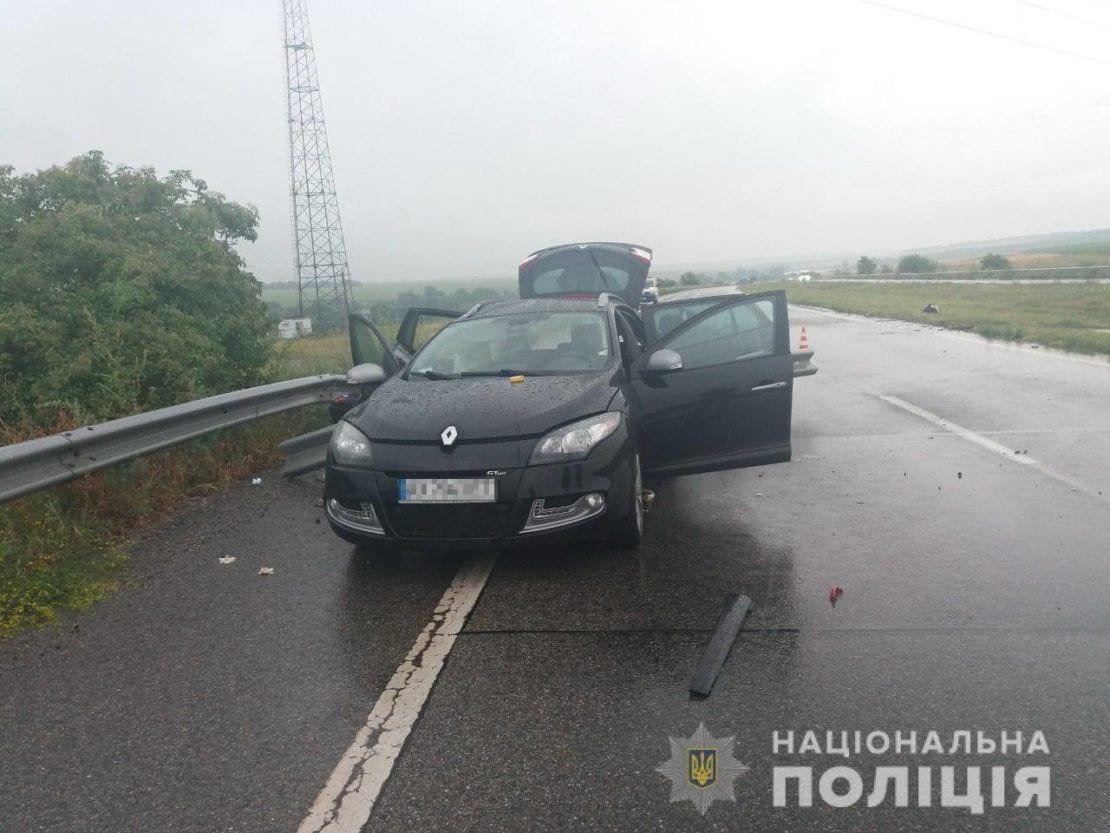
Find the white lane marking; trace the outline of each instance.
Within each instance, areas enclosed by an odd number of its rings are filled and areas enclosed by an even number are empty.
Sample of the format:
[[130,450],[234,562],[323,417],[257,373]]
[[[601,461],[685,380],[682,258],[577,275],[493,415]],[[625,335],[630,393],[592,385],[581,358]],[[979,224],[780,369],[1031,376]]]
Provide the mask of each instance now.
[[432,617],[381,694],[363,726],[339,762],[299,828],[297,833],[357,833],[367,822],[375,804],[456,640],[487,582],[496,560],[496,553],[485,553],[468,558],[435,609]]
[[911,414],[943,428],[947,431],[1002,456],[1011,461],[1034,468],[1043,474],[1064,484],[1073,489],[1100,500],[1110,500],[1096,489],[1054,470],[1026,454],[1015,454],[1013,450],[982,435],[968,430],[949,420],[894,396],[879,395],[880,399]]

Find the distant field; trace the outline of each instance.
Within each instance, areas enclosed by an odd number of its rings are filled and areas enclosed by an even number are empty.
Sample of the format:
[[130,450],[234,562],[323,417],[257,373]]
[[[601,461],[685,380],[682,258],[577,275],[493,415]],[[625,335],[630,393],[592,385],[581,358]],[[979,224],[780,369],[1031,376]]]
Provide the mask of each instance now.
[[[1025,341],[1077,352],[1110,354],[1110,284],[1053,284],[837,283],[816,281],[809,283],[755,283],[748,291],[784,288],[791,302],[819,306],[838,311],[915,321],[979,334],[985,337]],[[275,340],[273,366],[274,378],[288,378],[309,374],[345,371],[351,358],[345,335],[285,341]],[[362,299],[368,302],[393,300],[401,291],[423,290],[424,284],[394,282],[369,285]],[[498,286],[496,280],[485,284],[463,280],[435,282],[444,292],[483,285]],[[929,302],[939,307],[939,314],[925,314],[920,310]],[[502,281],[507,297],[515,297],[515,287]],[[390,340],[396,325],[382,324]]]
[[[937,284],[870,284],[818,283],[755,284],[753,290],[784,288],[790,302],[822,307],[838,311],[921,322],[957,330],[971,331],[989,338],[1020,340],[1077,352],[1110,354],[1110,285],[1096,284],[1007,285]],[[939,314],[924,314],[921,309],[931,303],[938,307]]]
[[[507,297],[515,297],[517,289],[515,278],[458,278],[453,279],[418,281],[385,281],[366,283],[353,287],[353,293],[356,304],[372,304],[376,301],[391,300],[407,290],[421,295],[425,286],[432,285],[448,294],[457,289],[489,288],[503,290]],[[267,284],[263,284],[261,299],[267,303],[274,302],[290,308],[296,307],[298,300],[296,289],[274,288]]]

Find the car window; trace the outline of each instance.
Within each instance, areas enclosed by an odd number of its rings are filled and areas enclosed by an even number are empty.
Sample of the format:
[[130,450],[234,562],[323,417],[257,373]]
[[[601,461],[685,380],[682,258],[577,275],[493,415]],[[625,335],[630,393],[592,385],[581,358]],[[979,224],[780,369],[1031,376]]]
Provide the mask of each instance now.
[[664,346],[681,354],[684,368],[697,368],[744,359],[774,354],[775,306],[771,300],[764,299],[756,302],[729,305],[716,312],[711,313],[703,320],[676,336]]
[[548,258],[553,262],[540,265],[541,270],[535,277],[532,284],[532,292],[538,296],[574,293],[587,293],[594,294],[605,291],[620,292],[627,287],[631,279],[627,266],[627,259],[602,250],[572,250]]
[[654,314],[654,324],[658,338],[664,336],[682,324],[716,304],[721,302],[720,298],[715,299],[668,303],[658,308]]
[[600,312],[554,312],[509,314],[456,321],[444,328],[412,360],[408,377],[437,380],[483,375],[508,375],[511,371],[527,375],[554,375],[598,370],[608,362],[610,354],[610,339],[605,313]]
[[357,363],[374,363],[385,367],[384,355],[385,351],[384,346],[380,338],[365,324],[357,320],[351,320],[350,325],[350,338],[353,360]]

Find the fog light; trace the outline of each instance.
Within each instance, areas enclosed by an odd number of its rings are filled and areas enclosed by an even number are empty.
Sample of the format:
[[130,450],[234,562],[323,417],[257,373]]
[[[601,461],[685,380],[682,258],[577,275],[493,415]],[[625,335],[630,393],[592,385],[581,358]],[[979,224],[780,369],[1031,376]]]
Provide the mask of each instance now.
[[384,534],[384,530],[371,503],[366,501],[351,503],[357,503],[357,507],[347,506],[334,498],[327,501],[327,513],[332,520],[339,525],[355,531]]
[[521,532],[526,533],[548,530],[571,525],[590,519],[605,511],[605,497],[599,493],[589,493],[566,505],[546,508],[544,499],[534,500],[527,519]]

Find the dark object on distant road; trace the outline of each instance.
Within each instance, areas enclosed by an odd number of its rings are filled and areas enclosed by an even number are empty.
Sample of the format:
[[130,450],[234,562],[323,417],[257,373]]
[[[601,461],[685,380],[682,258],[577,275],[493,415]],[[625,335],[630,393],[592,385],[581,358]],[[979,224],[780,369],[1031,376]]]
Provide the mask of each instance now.
[[923,313],[931,314],[935,314],[939,312],[939,310],[934,304],[930,303],[925,306],[922,310]]

